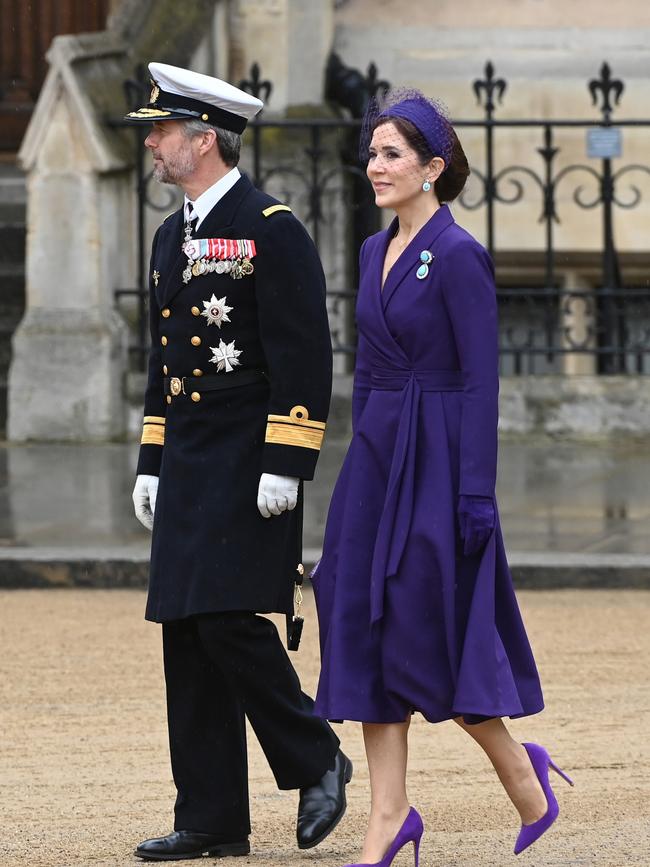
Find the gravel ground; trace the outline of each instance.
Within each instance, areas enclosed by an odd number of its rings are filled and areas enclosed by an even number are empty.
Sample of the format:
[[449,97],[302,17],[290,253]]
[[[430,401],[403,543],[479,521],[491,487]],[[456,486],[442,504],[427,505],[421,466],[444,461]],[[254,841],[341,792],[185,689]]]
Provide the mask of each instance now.
[[[131,853],[138,840],[170,831],[174,791],[168,762],[159,627],[143,622],[144,595],[138,591],[46,590],[0,592],[0,865],[83,867],[141,864]],[[511,724],[517,738],[542,742],[576,781],[575,790],[553,780],[563,814],[555,827],[529,851],[515,859],[512,850],[518,820],[483,755],[464,733],[451,723],[432,726],[415,717],[411,735],[410,798],[423,814],[426,826],[421,867],[478,867],[594,865],[601,867],[650,866],[650,695],[647,684],[650,667],[650,593],[639,591],[532,591],[519,595],[545,686],[547,709],[543,714]],[[251,857],[222,860],[222,865],[309,865],[339,867],[355,858],[368,807],[368,787],[359,725],[347,724],[337,728],[357,770],[348,791],[349,809],[338,830],[318,848],[302,854],[294,845],[296,794],[277,791],[259,747],[251,736],[250,755],[253,830]],[[301,650],[294,658],[305,688],[313,692],[319,666],[312,597],[307,595],[307,624]],[[410,848],[394,867],[413,864]]]

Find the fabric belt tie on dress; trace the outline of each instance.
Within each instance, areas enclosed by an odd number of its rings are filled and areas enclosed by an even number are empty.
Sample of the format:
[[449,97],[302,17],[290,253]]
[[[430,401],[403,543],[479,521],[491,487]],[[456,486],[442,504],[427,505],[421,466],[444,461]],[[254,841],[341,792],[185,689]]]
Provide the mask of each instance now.
[[163,386],[165,395],[177,396],[182,393],[188,395],[193,392],[207,392],[214,391],[252,384],[257,382],[268,381],[263,371],[259,370],[242,370],[225,374],[209,375],[198,377],[193,376],[177,377],[164,377]]
[[372,562],[370,595],[371,627],[383,617],[385,587],[387,579],[396,576],[409,534],[413,508],[418,417],[421,392],[456,392],[464,390],[464,379],[462,371],[426,370],[404,370],[372,367],[370,385],[373,390],[403,391],[399,422],[391,464],[384,507],[380,518]]
[[378,390],[400,391],[414,380],[419,386],[421,391],[441,392],[446,391],[462,391],[464,387],[464,376],[462,371],[428,370],[410,370],[388,369],[373,367],[371,369],[370,388]]

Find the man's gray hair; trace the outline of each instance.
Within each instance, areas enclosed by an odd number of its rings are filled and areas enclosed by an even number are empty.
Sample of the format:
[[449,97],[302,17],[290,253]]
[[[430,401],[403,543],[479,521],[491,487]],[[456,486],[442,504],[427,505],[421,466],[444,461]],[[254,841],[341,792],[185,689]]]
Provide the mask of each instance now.
[[241,143],[241,136],[234,132],[222,129],[198,119],[193,119],[185,122],[183,128],[185,135],[190,138],[210,130],[212,130],[216,133],[217,141],[217,146],[221,157],[226,165],[230,167],[234,167],[238,165],[240,157]]

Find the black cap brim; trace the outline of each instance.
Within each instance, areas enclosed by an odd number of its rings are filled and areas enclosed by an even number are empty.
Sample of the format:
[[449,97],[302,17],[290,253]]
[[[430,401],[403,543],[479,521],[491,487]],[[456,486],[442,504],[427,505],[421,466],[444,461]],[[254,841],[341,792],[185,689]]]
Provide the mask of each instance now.
[[224,109],[198,100],[162,91],[156,86],[157,93],[154,100],[144,107],[128,113],[124,119],[128,122],[139,123],[146,122],[150,123],[171,120],[201,120],[215,126],[241,134],[247,126],[247,119]]
[[132,123],[150,123],[171,120],[184,120],[193,119],[194,116],[189,116],[185,113],[177,112],[179,111],[161,109],[157,108],[144,107],[131,112],[124,116],[124,121]]

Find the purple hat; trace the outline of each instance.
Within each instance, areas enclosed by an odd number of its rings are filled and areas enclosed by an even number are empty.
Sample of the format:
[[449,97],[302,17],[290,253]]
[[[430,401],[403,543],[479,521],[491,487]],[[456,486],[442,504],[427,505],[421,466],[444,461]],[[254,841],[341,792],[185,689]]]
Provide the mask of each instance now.
[[370,143],[377,121],[381,118],[400,118],[413,124],[423,136],[434,156],[439,156],[445,161],[445,169],[450,163],[453,147],[453,129],[444,109],[441,104],[424,96],[419,90],[402,88],[388,91],[385,95],[371,99],[363,120],[360,141],[360,153],[362,160],[367,160]]

